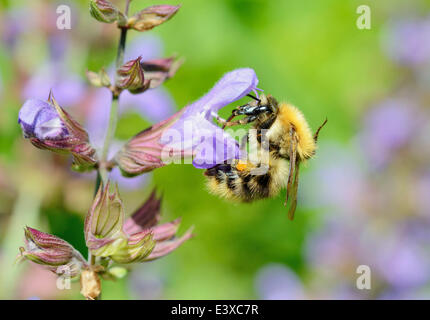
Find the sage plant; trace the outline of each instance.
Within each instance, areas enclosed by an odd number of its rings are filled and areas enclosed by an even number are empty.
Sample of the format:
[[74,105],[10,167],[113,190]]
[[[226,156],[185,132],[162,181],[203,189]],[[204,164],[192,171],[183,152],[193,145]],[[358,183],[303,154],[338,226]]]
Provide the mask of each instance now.
[[97,21],[116,25],[120,30],[120,37],[117,54],[115,75],[112,80],[103,69],[97,72],[87,72],[88,80],[92,85],[110,90],[112,97],[108,130],[104,142],[103,149],[99,153],[90,143],[88,133],[54,98],[54,92],[50,92],[47,101],[32,99],[26,100],[19,113],[19,121],[25,137],[38,148],[73,156],[72,170],[81,171],[97,170],[96,193],[93,203],[85,219],[84,235],[88,249],[88,260],[84,259],[82,254],[66,241],[57,237],[29,227],[25,227],[25,244],[20,249],[19,260],[26,259],[43,266],[60,276],[64,274],[73,278],[80,278],[81,292],[86,299],[99,299],[101,295],[101,279],[114,279],[126,270],[130,264],[153,260],[164,256],[175,249],[192,236],[190,228],[182,237],[175,237],[181,220],[159,225],[161,199],[153,192],[147,201],[126,220],[124,206],[117,188],[111,188],[109,180],[109,172],[117,164],[108,158],[109,151],[115,130],[118,113],[118,101],[122,92],[126,90],[135,95],[157,87],[174,75],[181,62],[173,57],[148,61],[141,61],[141,56],[129,61],[123,62],[128,30],[135,30],[145,32],[169,20],[179,10],[179,6],[159,5],[149,7],[133,15],[128,15],[130,0],[126,0],[125,10],[121,11],[107,0],[91,0],[89,4],[91,14]]
[[136,95],[158,87],[164,82],[174,76],[182,62],[174,57],[145,60],[140,55],[124,62],[127,33],[131,30],[146,32],[170,20],[179,11],[179,6],[159,5],[149,7],[129,17],[130,0],[125,2],[125,10],[121,11],[107,0],[90,0],[90,13],[99,22],[116,25],[121,31],[116,60],[115,75],[112,79],[105,70],[87,71],[87,78],[91,85],[110,91],[111,99],[109,122],[102,149],[97,151],[90,142],[88,132],[54,99],[54,92],[50,92],[48,100],[30,99],[25,102],[19,113],[19,121],[25,137],[38,148],[73,156],[72,170],[81,171],[97,170],[94,199],[85,220],[84,234],[88,252],[87,260],[65,240],[29,227],[25,227],[25,246],[21,248],[19,258],[33,261],[60,275],[66,272],[71,277],[80,278],[81,292],[86,299],[99,299],[101,292],[100,278],[109,280],[123,275],[128,265],[157,259],[171,252],[192,236],[191,229],[180,237],[176,237],[180,219],[159,225],[160,211],[160,200],[154,192],[144,204],[129,218],[125,220],[125,210],[117,187],[111,187],[109,173],[117,166],[125,177],[133,177],[161,167],[167,164],[190,161],[196,168],[204,169],[231,159],[242,157],[237,141],[213,122],[214,118],[219,119],[218,110],[242,98],[252,92],[256,93],[258,80],[254,70],[247,68],[239,69],[226,73],[206,95],[168,118],[142,131],[133,137],[111,158],[109,150],[112,146],[119,110],[119,100],[123,91],[130,95]]

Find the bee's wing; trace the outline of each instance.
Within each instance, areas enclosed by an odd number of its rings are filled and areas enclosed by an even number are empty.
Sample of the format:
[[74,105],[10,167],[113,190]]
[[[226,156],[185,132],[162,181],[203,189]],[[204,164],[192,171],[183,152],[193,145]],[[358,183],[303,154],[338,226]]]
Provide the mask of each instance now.
[[[297,161],[297,147],[298,143],[294,128],[290,128],[290,141],[289,158],[290,158],[288,179],[287,186],[286,201],[285,199],[284,205],[288,205],[287,204],[290,198],[291,200],[290,207],[288,213],[288,217],[291,221],[294,217],[294,215],[297,204],[298,177],[299,169],[299,161]],[[294,178],[292,177],[294,172]]]

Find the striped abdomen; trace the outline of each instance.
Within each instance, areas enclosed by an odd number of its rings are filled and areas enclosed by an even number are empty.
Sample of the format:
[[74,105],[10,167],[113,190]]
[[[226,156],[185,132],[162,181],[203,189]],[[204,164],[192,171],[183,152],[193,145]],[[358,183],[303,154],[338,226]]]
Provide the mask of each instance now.
[[288,164],[285,160],[271,159],[269,167],[267,168],[262,167],[258,169],[254,166],[250,164],[245,165],[236,163],[231,164],[219,164],[212,168],[206,170],[205,173],[208,179],[208,186],[211,192],[217,195],[230,199],[244,202],[248,202],[259,199],[270,197],[276,195],[282,187],[285,187],[288,174]]

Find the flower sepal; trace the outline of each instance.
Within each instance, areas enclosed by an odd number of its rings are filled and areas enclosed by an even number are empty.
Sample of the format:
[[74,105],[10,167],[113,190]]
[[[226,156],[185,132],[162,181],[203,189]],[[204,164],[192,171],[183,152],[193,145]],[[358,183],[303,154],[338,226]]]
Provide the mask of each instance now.
[[108,87],[112,84],[110,78],[104,69],[103,67],[97,74],[97,72],[87,71],[86,74],[87,78],[91,85],[95,86],[96,87]]
[[115,157],[115,161],[124,176],[131,177],[144,173],[149,172],[157,168],[163,167],[166,163],[163,159],[173,160],[191,156],[191,154],[178,147],[167,148],[161,141],[164,132],[170,128],[181,116],[184,111],[184,109],[167,119],[142,131],[128,141],[116,155]]
[[123,90],[127,90],[131,93],[135,94],[145,92],[150,86],[150,80],[146,79],[144,75],[144,71],[141,64],[141,57],[136,58],[138,59],[131,60],[127,62],[123,65],[117,70],[118,78],[116,85],[119,88]]
[[93,18],[100,22],[107,23],[111,23],[118,22],[118,26],[125,25],[127,19],[122,12],[115,7],[112,3],[106,0],[90,0],[90,13]]
[[80,253],[64,240],[53,235],[28,227],[24,228],[25,234],[25,246],[20,248],[20,254],[18,257],[19,260],[26,259],[43,266],[55,273],[59,274],[63,274],[65,273],[72,278],[78,276],[87,265],[85,260]]
[[177,12],[181,6],[161,5],[155,5],[144,9],[128,19],[127,23],[127,27],[139,31],[148,31],[172,18]]
[[[118,264],[122,265],[152,260],[165,255],[175,249],[186,240],[191,237],[191,230],[184,235],[176,240],[175,235],[179,226],[179,220],[161,225],[156,226],[159,214],[160,200],[155,198],[154,193],[136,213],[124,223],[124,213],[122,203],[116,190],[111,194],[109,190],[109,183],[104,187],[100,187],[94,200],[93,205],[88,214],[85,223],[85,237],[87,246],[90,250],[92,255],[104,259],[108,259]],[[134,225],[131,221],[135,221]]]

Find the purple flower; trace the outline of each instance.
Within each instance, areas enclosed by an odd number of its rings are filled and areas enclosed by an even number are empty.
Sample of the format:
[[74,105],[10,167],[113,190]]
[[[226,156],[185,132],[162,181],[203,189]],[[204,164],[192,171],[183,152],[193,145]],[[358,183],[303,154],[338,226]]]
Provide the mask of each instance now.
[[73,168],[80,171],[91,168],[95,165],[96,161],[95,157],[95,151],[89,143],[88,134],[65,110],[60,107],[51,93],[48,101],[33,99],[26,101],[19,112],[19,116],[18,123],[21,125],[25,138],[28,138],[33,145],[41,149],[46,149],[54,152],[63,153],[71,153],[74,157],[74,163]]
[[[168,130],[162,139],[170,144],[178,147],[179,143],[183,149],[193,149],[194,156],[193,165],[197,168],[209,168],[226,160],[239,157],[240,152],[238,143],[218,126],[214,124],[213,120],[219,110],[229,104],[240,99],[253,91],[257,90],[258,79],[254,70],[247,68],[235,70],[224,75],[206,95],[186,108],[179,120]],[[187,129],[190,129],[190,134],[187,134]]]
[[270,264],[263,267],[258,273],[256,279],[256,286],[258,295],[261,299],[268,300],[289,300],[304,299],[305,295],[301,281],[295,273],[285,266],[280,264]]
[[60,140],[66,138],[69,133],[64,123],[63,123],[54,107],[50,104],[48,102],[36,99],[30,99],[25,102],[19,112],[19,118],[18,122],[21,126],[26,138],[36,138],[40,140]]
[[239,145],[233,138],[213,123],[212,118],[217,116],[217,111],[223,107],[243,97],[251,91],[255,91],[258,80],[253,69],[239,69],[226,74],[216,85],[212,90],[198,101],[183,109],[169,118],[160,122],[141,132],[127,142],[114,158],[124,175],[133,176],[148,172],[172,162],[194,156],[193,165],[198,168],[208,168],[229,159],[240,157]]

